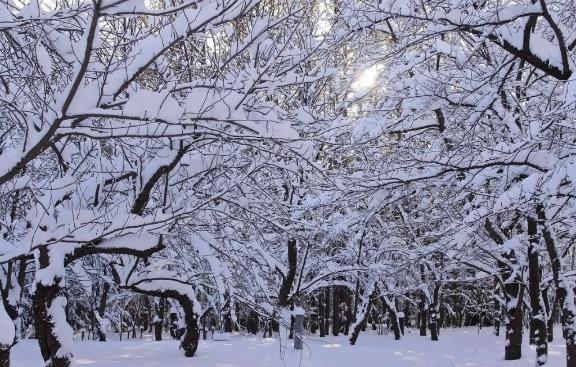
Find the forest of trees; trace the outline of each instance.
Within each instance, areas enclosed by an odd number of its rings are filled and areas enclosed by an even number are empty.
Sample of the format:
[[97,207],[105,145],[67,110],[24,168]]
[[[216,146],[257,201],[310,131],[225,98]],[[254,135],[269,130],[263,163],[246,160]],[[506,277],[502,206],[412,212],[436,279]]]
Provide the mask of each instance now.
[[416,327],[434,343],[443,327],[482,325],[506,336],[502,351],[506,361],[522,358],[523,327],[529,326],[528,338],[536,347],[538,365],[545,365],[554,325],[561,325],[566,347],[566,367],[576,367],[576,181],[576,65],[576,2],[565,0],[0,0],[0,367],[10,367],[10,349],[23,338],[36,338],[47,367],[71,366],[73,332],[105,341],[107,331],[133,338],[145,330],[162,339],[162,331],[175,321],[183,355],[193,357],[205,331],[213,326],[225,332],[241,329],[260,334],[282,329],[294,335],[293,309],[305,309],[307,330],[321,336],[347,334],[352,344],[362,342],[362,331],[377,318],[387,317],[394,333],[389,342],[402,338],[406,327]]

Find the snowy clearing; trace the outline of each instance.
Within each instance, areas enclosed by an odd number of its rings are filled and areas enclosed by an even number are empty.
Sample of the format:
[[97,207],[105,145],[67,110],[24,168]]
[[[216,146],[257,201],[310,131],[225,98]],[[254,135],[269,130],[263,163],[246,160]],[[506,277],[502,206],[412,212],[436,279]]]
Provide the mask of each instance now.
[[[134,366],[147,367],[157,366],[182,367],[292,367],[296,366],[317,367],[371,367],[375,365],[397,367],[423,366],[438,367],[526,367],[535,365],[535,350],[525,342],[523,349],[524,355],[520,361],[503,361],[504,336],[498,337],[491,334],[492,328],[483,328],[479,335],[476,327],[467,328],[442,330],[441,339],[436,342],[429,341],[429,337],[420,337],[417,330],[413,329],[400,341],[394,341],[391,335],[378,336],[371,331],[362,333],[356,346],[350,346],[346,336],[320,338],[316,336],[308,336],[303,354],[293,350],[291,341],[287,344],[284,362],[280,358],[280,344],[277,338],[264,339],[260,336],[246,336],[235,334],[227,341],[201,341],[197,355],[192,358],[185,358],[178,350],[178,341],[170,340],[155,342],[149,334],[144,340],[134,339],[101,343],[96,341],[75,342],[74,349],[76,366],[113,367],[130,367]],[[24,340],[13,348],[13,367],[35,367],[43,364],[37,345],[35,340]],[[564,341],[556,330],[556,341],[549,344],[549,366],[554,367],[565,364]]]

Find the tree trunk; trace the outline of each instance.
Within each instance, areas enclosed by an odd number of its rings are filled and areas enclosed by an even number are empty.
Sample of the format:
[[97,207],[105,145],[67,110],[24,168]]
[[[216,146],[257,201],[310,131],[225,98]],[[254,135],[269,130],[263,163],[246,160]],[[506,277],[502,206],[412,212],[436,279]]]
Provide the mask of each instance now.
[[433,300],[433,304],[430,311],[430,319],[431,341],[438,341],[438,309],[440,308],[442,295],[441,294],[441,286],[438,282],[434,289]]
[[351,345],[355,345],[360,332],[366,324],[369,315],[371,311],[375,294],[375,290],[372,290],[370,295],[367,295],[363,300],[358,306],[358,309],[356,317],[356,321],[352,330],[352,333],[349,340]]
[[287,307],[289,304],[289,296],[296,276],[297,266],[297,248],[295,239],[292,238],[288,240],[288,272],[284,278],[280,288],[278,299],[278,305],[281,307]]
[[[410,317],[411,313],[410,312],[410,302],[404,302],[404,309],[403,314],[404,312],[404,318],[403,327],[409,327],[411,326]],[[408,299],[409,294],[407,292],[406,296]],[[403,330],[403,335],[405,335],[404,331]]]
[[528,248],[529,284],[530,302],[532,310],[530,322],[530,343],[536,346],[536,357],[537,367],[546,364],[548,352],[546,322],[547,317],[544,306],[540,288],[540,283],[541,271],[539,263],[539,239],[537,235],[537,224],[535,218],[529,217],[527,219],[529,240],[530,244]]
[[154,321],[154,329],[155,341],[161,341],[162,339],[162,334],[163,320],[165,312],[165,307],[166,299],[163,297],[161,297],[159,304],[157,307],[157,313],[156,317]]
[[438,334],[440,330],[440,329],[444,327],[445,317],[445,307],[440,307],[438,323]]
[[[427,302],[426,295],[423,288],[422,289],[420,297],[419,310],[419,320],[420,336],[426,336],[427,332]],[[426,286],[425,281],[426,281],[424,264],[420,264],[421,287],[425,287]]]
[[198,347],[200,334],[198,326],[197,317],[193,310],[194,307],[192,301],[186,298],[180,298],[179,301],[184,311],[185,331],[183,336],[181,342],[180,346],[184,352],[185,357],[193,357]]
[[72,339],[72,330],[66,321],[65,312],[66,299],[63,294],[63,292],[58,285],[46,286],[39,284],[36,287],[36,292],[34,302],[34,314],[36,334],[41,351],[42,356],[48,367],[67,367],[71,365],[72,353],[63,347],[61,338],[66,339]]
[[348,336],[349,335],[349,331],[350,325],[352,318],[352,300],[351,291],[347,288],[345,288],[346,304],[346,318],[344,328],[344,335]]
[[325,337],[326,334],[325,329],[325,320],[324,316],[325,312],[325,304],[324,289],[320,290],[319,298],[318,315],[318,321],[319,327],[320,337]]
[[553,341],[553,316],[551,310],[549,299],[548,291],[549,287],[547,287],[542,290],[542,296],[544,303],[545,308],[545,312],[547,316],[548,317],[546,321],[547,331],[547,340],[549,343]]
[[328,335],[330,330],[330,293],[328,288],[324,288],[324,297],[325,301],[324,306],[324,317],[325,327],[324,325],[325,334]]
[[[505,360],[516,360],[521,358],[522,330],[522,311],[523,287],[519,283],[519,279],[514,279],[505,284],[507,297],[507,302],[508,306],[506,312],[507,312],[506,333]],[[512,272],[508,272],[508,277],[512,276]]]
[[[72,358],[72,353],[67,347],[71,344],[73,337],[73,332],[66,320],[66,316],[65,309],[67,301],[64,292],[63,286],[64,280],[57,275],[51,282],[47,282],[46,279],[37,279],[33,305],[36,334],[42,355],[47,367],[67,367],[71,366]],[[50,263],[50,257],[47,247],[40,247],[38,259],[39,266],[38,273],[51,265],[57,267],[56,265]]]
[[549,227],[546,221],[547,220],[543,205],[538,205],[537,210],[539,223],[542,227],[542,233],[549,257],[552,269],[553,277],[557,290],[557,299],[562,311],[561,318],[566,345],[567,367],[576,367],[576,315],[574,309],[574,291],[572,282],[565,278],[563,267],[563,260],[558,251],[551,227]]
[[153,329],[153,313],[152,306],[153,298],[151,297],[147,297],[147,301],[148,317],[148,333],[152,333]]
[[[351,318],[351,322],[356,323],[356,317],[358,309],[358,305],[360,297],[360,279],[358,273],[356,276],[356,283],[354,291],[353,308]],[[357,266],[361,264],[361,260],[363,244],[363,241],[366,234],[364,230],[359,240],[358,255],[356,262]]]
[[426,297],[424,292],[422,290],[419,306],[419,320],[420,336],[426,336],[427,334],[427,318],[426,301]]
[[333,336],[339,336],[340,326],[340,290],[338,286],[333,286],[332,289],[332,332]]
[[[295,238],[290,238],[287,242],[288,268],[288,272],[285,277],[283,274],[283,278],[282,283],[279,291],[278,302],[278,306],[281,308],[289,308],[291,301],[290,293],[296,276],[297,268],[297,244]],[[289,339],[293,339],[294,318],[292,315],[290,319],[290,324],[288,336]]]
[[437,312],[435,308],[430,309],[430,322],[431,340],[434,341],[438,341],[438,323]]
[[360,280],[357,276],[356,284],[354,292],[353,306],[352,315],[352,321],[354,324],[357,320],[355,318],[357,314],[358,309],[358,305],[360,298]]
[[[506,248],[502,255],[502,257],[508,260],[508,265],[498,260],[498,266],[504,285],[503,290],[506,302],[506,333],[505,360],[516,360],[521,358],[522,328],[522,314],[523,296],[524,288],[522,284],[521,272],[516,258],[514,248]],[[486,219],[484,227],[487,233],[493,241],[502,246],[505,242],[504,238],[496,231],[489,219]]]
[[105,324],[103,323],[106,306],[108,296],[110,288],[110,284],[106,282],[103,285],[103,291],[101,296],[99,305],[98,310],[98,315],[97,319],[98,323],[97,334],[98,332],[99,341],[104,342],[106,341],[106,335]]
[[0,345],[0,367],[10,367],[10,356],[11,346]]
[[379,297],[383,303],[384,306],[389,315],[391,322],[391,326],[394,334],[395,340],[400,340],[401,336],[401,333],[400,326],[396,310],[395,303],[391,302],[387,297],[383,296]]
[[162,324],[161,320],[155,320],[154,323],[154,335],[155,341],[162,341]]

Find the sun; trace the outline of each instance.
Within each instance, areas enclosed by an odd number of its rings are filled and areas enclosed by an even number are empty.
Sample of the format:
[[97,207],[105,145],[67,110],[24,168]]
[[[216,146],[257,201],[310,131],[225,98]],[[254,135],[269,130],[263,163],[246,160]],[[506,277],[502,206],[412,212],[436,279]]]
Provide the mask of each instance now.
[[376,86],[380,68],[379,65],[374,65],[361,72],[356,80],[353,85],[354,89],[359,90],[364,90],[373,88]]

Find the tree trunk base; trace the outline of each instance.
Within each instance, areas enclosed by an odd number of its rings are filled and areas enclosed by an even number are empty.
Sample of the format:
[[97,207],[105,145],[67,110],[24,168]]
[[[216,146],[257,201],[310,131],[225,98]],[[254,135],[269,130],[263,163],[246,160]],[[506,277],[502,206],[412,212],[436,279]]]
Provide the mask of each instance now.
[[198,347],[200,336],[200,334],[196,320],[193,316],[188,315],[186,318],[186,329],[181,342],[180,347],[183,349],[185,357],[193,357]]
[[437,325],[433,323],[431,325],[431,340],[434,341],[438,341],[438,332]]
[[161,322],[155,322],[154,325],[154,329],[155,341],[162,341],[162,326]]
[[516,360],[520,359],[522,354],[521,351],[521,345],[512,344],[505,347],[505,360]]
[[69,367],[72,365],[72,361],[70,357],[53,357],[53,358],[46,362],[46,367]]
[[[10,354],[11,348],[9,347],[1,346],[0,349],[0,367],[10,367]],[[1,299],[0,301],[1,303]]]
[[576,345],[566,345],[566,350],[567,362],[566,366],[569,367],[576,367]]
[[200,334],[187,331],[181,343],[181,348],[183,349],[185,357],[192,357],[194,356],[198,346],[199,336],[199,335]]

